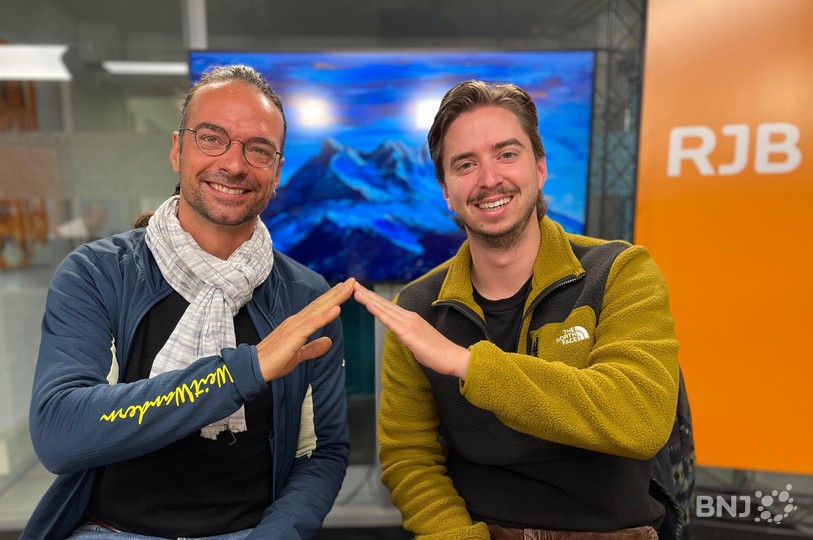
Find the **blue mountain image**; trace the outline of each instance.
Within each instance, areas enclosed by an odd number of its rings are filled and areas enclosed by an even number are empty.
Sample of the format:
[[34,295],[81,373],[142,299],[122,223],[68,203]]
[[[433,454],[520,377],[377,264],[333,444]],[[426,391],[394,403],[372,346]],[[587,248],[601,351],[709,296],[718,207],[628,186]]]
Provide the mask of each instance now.
[[[330,281],[337,281],[352,276],[363,281],[407,281],[418,277],[454,255],[465,239],[465,233],[456,224],[443,199],[426,146],[410,147],[397,140],[385,141],[372,151],[365,152],[327,137],[323,142],[320,151],[296,171],[270,202],[261,216],[271,232],[275,248],[317,271]],[[549,215],[572,230],[568,219],[549,210]]]
[[426,148],[411,148],[400,141],[386,141],[370,152],[364,152],[329,138],[323,141],[320,151],[293,174],[286,185],[278,189],[262,216],[270,231],[276,248],[320,273],[331,282],[351,276],[368,281],[400,281],[414,279],[455,254],[465,236],[446,207]]

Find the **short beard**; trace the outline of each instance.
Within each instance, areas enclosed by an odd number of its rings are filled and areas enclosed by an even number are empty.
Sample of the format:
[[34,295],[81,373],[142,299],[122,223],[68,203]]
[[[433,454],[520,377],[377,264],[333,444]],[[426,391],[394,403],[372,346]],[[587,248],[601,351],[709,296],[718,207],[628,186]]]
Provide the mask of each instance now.
[[183,191],[179,194],[185,201],[188,206],[196,213],[211,223],[218,225],[236,227],[244,224],[256,219],[261,214],[268,202],[261,206],[262,203],[256,203],[248,207],[234,219],[226,221],[217,218],[206,203],[199,187],[197,190],[189,190]]
[[488,233],[470,228],[463,224],[467,234],[480,240],[487,249],[497,251],[504,251],[509,250],[519,245],[526,235],[529,227],[533,224],[529,216],[527,220],[518,222],[508,230],[498,233]]
[[[513,226],[509,230],[498,233],[487,233],[477,230],[468,227],[456,213],[453,217],[456,224],[466,231],[467,235],[475,237],[482,242],[487,249],[501,251],[510,249],[520,244],[527,233],[529,226],[534,225],[546,214],[547,206],[544,196],[540,193],[535,204],[527,213],[524,220],[520,220]],[[532,220],[534,208],[536,211],[536,221]]]

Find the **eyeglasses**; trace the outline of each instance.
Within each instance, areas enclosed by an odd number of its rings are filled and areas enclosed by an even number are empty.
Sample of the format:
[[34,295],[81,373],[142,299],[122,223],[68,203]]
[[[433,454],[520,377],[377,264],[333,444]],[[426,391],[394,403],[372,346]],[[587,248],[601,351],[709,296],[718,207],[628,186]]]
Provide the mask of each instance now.
[[272,144],[262,139],[253,139],[246,142],[237,139],[233,139],[222,129],[210,127],[200,127],[196,129],[188,128],[182,128],[193,133],[195,142],[198,149],[205,154],[213,157],[222,155],[229,150],[233,142],[239,142],[242,146],[242,154],[249,164],[257,168],[268,168],[284,155]]

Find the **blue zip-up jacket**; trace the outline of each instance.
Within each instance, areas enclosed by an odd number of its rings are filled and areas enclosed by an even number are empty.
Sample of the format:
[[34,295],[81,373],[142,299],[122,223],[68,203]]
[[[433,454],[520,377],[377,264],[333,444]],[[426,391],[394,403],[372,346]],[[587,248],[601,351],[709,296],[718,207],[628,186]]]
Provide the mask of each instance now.
[[[117,384],[125,372],[135,332],[143,316],[172,290],[160,272],[144,240],[145,229],[137,229],[79,247],[58,266],[48,292],[30,411],[30,427],[33,445],[43,465],[58,476],[37,507],[21,539],[63,539],[82,522],[98,467],[150,453],[236,411],[243,403],[256,398],[267,386],[260,373],[256,347],[244,344],[222,350],[220,356],[201,358],[186,368],[128,384]],[[304,362],[287,375],[272,381],[274,429],[269,441],[273,458],[273,501],[249,538],[276,539],[308,538],[316,534],[335,500],[345,475],[349,453],[344,382],[342,325],[338,319],[313,335],[312,340],[326,334],[334,343],[326,355]],[[261,338],[329,288],[323,277],[275,251],[273,269],[266,281],[256,288],[246,308]]]

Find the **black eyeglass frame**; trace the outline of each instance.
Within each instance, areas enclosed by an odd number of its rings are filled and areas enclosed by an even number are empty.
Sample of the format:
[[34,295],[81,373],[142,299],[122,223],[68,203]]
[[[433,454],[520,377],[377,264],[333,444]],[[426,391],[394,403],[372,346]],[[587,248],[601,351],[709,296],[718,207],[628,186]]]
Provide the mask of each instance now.
[[[198,150],[211,157],[217,157],[223,155],[230,149],[233,142],[239,142],[242,147],[241,153],[248,164],[259,169],[265,169],[272,166],[284,157],[282,152],[276,149],[273,144],[269,143],[275,150],[275,158],[267,165],[262,166],[252,163],[246,155],[246,142],[241,140],[232,138],[226,131],[221,128],[214,128],[210,126],[201,126],[197,128],[182,128],[183,131],[189,131],[193,133],[193,139]],[[228,137],[229,141],[222,151],[214,154],[204,150],[199,145],[197,137],[197,132],[204,128],[216,131],[220,131]]]

